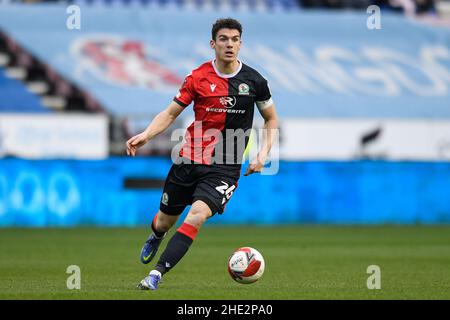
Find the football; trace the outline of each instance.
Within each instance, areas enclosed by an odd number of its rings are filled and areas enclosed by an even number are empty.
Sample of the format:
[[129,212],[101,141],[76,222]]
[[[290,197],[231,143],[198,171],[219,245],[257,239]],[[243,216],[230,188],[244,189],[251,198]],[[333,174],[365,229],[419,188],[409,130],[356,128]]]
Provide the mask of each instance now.
[[264,272],[265,268],[265,263],[263,257],[260,252],[253,248],[249,247],[243,247],[234,251],[230,257],[228,261],[228,271],[231,277],[236,281],[240,283],[246,284],[253,283],[260,279]]

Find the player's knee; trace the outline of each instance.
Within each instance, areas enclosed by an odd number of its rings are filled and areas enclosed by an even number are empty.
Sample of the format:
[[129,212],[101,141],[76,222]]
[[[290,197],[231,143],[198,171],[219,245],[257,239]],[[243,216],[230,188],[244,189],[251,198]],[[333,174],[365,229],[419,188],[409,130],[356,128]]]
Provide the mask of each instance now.
[[198,229],[202,226],[207,219],[207,218],[211,216],[209,210],[205,210],[201,208],[191,208],[185,220],[185,222],[190,224],[197,228]]
[[171,224],[170,226],[167,222],[157,222],[155,227],[156,227],[157,230],[161,232],[166,232],[171,228]]
[[179,216],[172,216],[165,214],[160,211],[159,211],[157,215],[156,224],[155,226],[157,230],[160,230],[161,232],[165,232],[169,230],[175,223],[178,217]]
[[201,214],[197,212],[190,212],[187,217],[186,216],[185,222],[197,228],[198,229],[203,225],[207,218],[206,217],[206,216]]

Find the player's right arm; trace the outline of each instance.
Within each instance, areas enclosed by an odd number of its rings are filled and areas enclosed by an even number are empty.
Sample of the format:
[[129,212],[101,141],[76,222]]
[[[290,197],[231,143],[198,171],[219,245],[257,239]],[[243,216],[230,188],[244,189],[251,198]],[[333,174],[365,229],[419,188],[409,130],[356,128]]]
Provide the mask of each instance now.
[[167,129],[175,120],[179,115],[185,108],[181,106],[176,102],[172,101],[166,109],[158,114],[144,131],[136,135],[131,138],[126,142],[127,150],[127,155],[135,156],[137,149],[143,146],[149,141]]
[[137,149],[159,134],[167,129],[175,120],[178,116],[195,98],[195,88],[192,73],[189,73],[186,77],[179,91],[167,108],[156,116],[145,131],[133,137],[127,141],[127,155],[135,156]]

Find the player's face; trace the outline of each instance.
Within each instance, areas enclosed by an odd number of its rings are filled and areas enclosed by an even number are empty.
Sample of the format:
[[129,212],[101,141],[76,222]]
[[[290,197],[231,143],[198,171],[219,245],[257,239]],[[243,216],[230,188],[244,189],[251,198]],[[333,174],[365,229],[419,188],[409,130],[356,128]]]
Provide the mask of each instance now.
[[238,30],[234,29],[223,28],[218,31],[215,39],[211,41],[211,48],[215,49],[216,59],[221,60],[227,63],[234,62],[237,58],[238,53],[240,49],[241,43],[241,38]]

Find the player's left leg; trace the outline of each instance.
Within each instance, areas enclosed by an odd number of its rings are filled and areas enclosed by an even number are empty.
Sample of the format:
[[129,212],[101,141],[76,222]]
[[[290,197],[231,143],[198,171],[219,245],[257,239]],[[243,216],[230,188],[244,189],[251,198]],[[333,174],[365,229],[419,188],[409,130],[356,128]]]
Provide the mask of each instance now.
[[199,230],[206,220],[214,214],[205,202],[198,200],[193,203],[189,212],[182,225],[177,230],[168,243],[165,250],[162,254],[154,270],[151,271],[148,277],[141,281],[140,288],[145,289],[156,290],[163,275],[174,267],[184,256],[193,242]]
[[167,272],[177,264],[182,258],[184,256],[195,239],[199,230],[206,220],[213,214],[209,206],[205,202],[198,200],[193,203],[191,208],[183,223],[169,241],[165,250],[162,254],[155,268],[157,270],[163,274]]
[[166,179],[160,204],[160,209],[154,218],[151,225],[152,232],[142,248],[140,258],[142,263],[147,264],[153,259],[163,238],[166,236],[167,232],[175,223],[187,205],[191,204],[192,200],[192,194],[195,189],[196,177],[193,173],[193,165],[178,164],[174,164],[171,168]]

